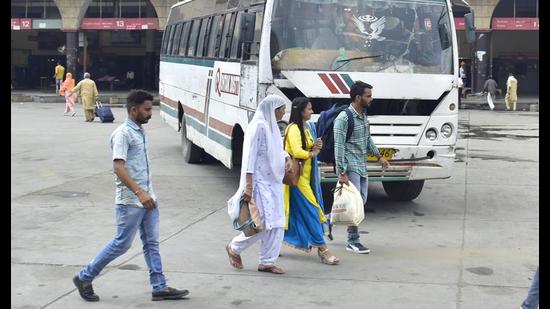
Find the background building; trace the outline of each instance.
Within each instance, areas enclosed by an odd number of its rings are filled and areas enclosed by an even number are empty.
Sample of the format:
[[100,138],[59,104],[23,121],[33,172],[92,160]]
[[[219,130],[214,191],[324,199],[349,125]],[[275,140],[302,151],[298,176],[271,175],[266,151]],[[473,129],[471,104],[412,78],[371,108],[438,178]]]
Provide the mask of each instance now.
[[[470,0],[469,3],[474,10],[477,38],[476,43],[467,45],[463,30],[458,30],[459,40],[459,52],[461,59],[465,62],[468,73],[467,87],[474,93],[480,92],[488,75],[492,75],[502,89],[504,96],[506,82],[509,72],[513,72],[518,80],[518,94],[525,96],[538,96],[539,92],[539,17],[538,0]],[[457,29],[464,29],[463,12],[454,12]]]
[[[159,54],[162,36],[170,8],[178,0],[11,0],[11,43],[12,79],[16,88],[27,88],[52,87],[54,66],[59,59],[69,72],[76,72],[76,78],[80,80],[84,70],[89,71],[102,89],[140,87],[153,90],[158,87],[158,72]],[[492,74],[500,86],[504,87],[508,72],[514,72],[519,83],[519,95],[538,95],[539,24],[538,11],[538,0],[469,0],[474,12],[477,31],[477,43],[467,45],[464,33],[464,12],[454,11],[455,21],[458,29],[460,58],[465,62],[468,74],[467,86],[472,93],[479,92],[488,76]],[[126,80],[128,71],[134,72],[134,81]],[[228,0],[210,0],[222,3]]]
[[[52,87],[54,67],[59,59],[69,72],[76,73],[76,79],[81,79],[84,71],[88,71],[101,89],[140,87],[148,89],[156,89],[158,72],[159,54],[162,34],[170,7],[177,0],[17,0],[11,0],[11,45],[12,79],[16,88],[47,88]],[[132,76],[127,72],[133,72],[134,80],[128,80],[126,76]]]

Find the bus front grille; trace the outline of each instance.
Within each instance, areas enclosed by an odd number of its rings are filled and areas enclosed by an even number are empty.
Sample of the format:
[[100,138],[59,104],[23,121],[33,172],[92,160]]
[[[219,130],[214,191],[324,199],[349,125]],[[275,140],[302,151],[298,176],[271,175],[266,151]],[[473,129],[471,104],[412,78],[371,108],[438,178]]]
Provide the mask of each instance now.
[[396,145],[416,145],[421,137],[429,117],[425,116],[392,117],[384,116],[369,116],[370,128],[370,133],[375,144]]

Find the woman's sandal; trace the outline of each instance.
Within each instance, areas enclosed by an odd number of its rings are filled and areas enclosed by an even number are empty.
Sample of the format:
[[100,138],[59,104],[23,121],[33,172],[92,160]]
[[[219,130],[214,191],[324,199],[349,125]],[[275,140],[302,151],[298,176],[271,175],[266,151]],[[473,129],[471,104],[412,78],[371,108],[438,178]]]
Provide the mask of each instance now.
[[327,249],[325,251],[321,251],[319,248],[318,252],[318,256],[320,257],[322,263],[330,265],[336,265],[338,264],[340,260],[335,256]]
[[232,266],[238,269],[242,269],[243,267],[242,261],[240,255],[236,253],[231,249],[230,245],[229,243],[226,247],[226,251],[227,251],[229,257],[229,261]]
[[259,264],[258,267],[258,271],[265,272],[267,272],[275,274],[284,274],[285,272],[280,267],[273,265],[267,265]]

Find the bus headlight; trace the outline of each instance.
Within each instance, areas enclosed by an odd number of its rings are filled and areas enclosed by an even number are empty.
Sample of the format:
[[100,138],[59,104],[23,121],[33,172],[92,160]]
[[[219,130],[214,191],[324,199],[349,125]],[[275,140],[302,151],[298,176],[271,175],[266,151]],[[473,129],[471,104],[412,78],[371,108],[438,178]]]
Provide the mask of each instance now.
[[427,130],[425,135],[427,139],[431,141],[435,141],[437,137],[437,133],[435,129],[433,128],[431,128]]
[[445,123],[441,128],[441,134],[444,138],[448,138],[452,135],[453,131],[452,127],[450,123]]

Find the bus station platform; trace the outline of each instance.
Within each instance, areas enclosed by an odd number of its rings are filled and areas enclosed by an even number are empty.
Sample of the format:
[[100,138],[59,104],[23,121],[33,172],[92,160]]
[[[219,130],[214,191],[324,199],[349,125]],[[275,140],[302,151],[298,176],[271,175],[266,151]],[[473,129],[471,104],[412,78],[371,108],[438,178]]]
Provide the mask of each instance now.
[[[20,102],[52,103],[65,103],[65,98],[57,94],[51,90],[45,91],[33,89],[31,90],[11,90],[11,103]],[[115,107],[120,106],[124,106],[129,90],[120,90],[116,91],[99,91],[99,98],[104,105]],[[157,91],[148,91],[154,96],[153,105],[159,105],[159,96]]]

